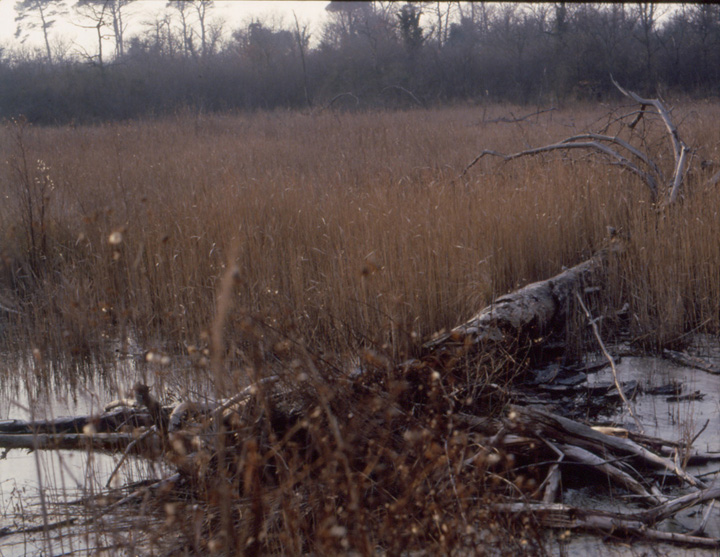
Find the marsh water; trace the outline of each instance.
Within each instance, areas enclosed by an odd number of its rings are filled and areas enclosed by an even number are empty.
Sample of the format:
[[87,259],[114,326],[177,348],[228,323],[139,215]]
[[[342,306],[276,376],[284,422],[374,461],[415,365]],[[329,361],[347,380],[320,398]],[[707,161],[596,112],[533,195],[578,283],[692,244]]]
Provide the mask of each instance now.
[[[108,486],[108,481],[119,463],[120,456],[93,451],[47,450],[0,450],[0,557],[28,555],[58,555],[143,554],[139,544],[146,545],[146,540],[134,540],[142,531],[123,528],[119,530],[112,526],[113,514],[104,515],[101,508],[108,503],[102,498],[110,489],[117,489],[150,478],[160,477],[169,472],[138,459],[130,459],[122,464]],[[52,366],[39,365],[31,353],[26,359],[13,357],[7,359],[1,375],[4,379],[0,393],[0,423],[9,420],[49,420],[67,416],[100,414],[107,403],[126,394],[127,386],[136,380],[147,377],[147,370],[139,369],[134,358],[118,358],[110,365],[97,362],[53,362]],[[101,521],[89,522],[93,505],[97,508]],[[144,527],[153,517],[146,516]],[[121,521],[127,526],[127,516]]]
[[[77,502],[90,500],[106,491],[108,479],[119,461],[119,456],[79,451],[29,451],[9,450],[0,455],[0,557],[19,555],[87,555],[102,552],[109,554],[152,554],[151,543],[131,528],[113,528],[104,523],[75,522],[71,525],[56,527],[62,521],[85,516]],[[618,361],[617,372],[622,381],[637,381],[641,389],[631,405],[646,435],[670,440],[693,441],[693,450],[704,453],[720,453],[720,376],[655,357],[625,357]],[[106,403],[125,394],[126,388],[138,379],[148,380],[149,375],[161,382],[164,371],[137,365],[134,359],[119,358],[99,374],[82,374],[69,385],[59,369],[52,375],[61,379],[46,381],[44,388],[38,388],[24,373],[15,369],[0,392],[0,419],[44,419],[101,412]],[[554,555],[624,555],[647,554],[718,555],[716,550],[687,550],[663,544],[605,542],[596,536],[576,535],[561,539],[553,532],[547,549]],[[565,488],[562,497],[565,504],[620,511],[632,509],[632,503],[621,496],[615,498],[590,487],[574,485]],[[720,509],[705,506],[684,511],[662,525],[666,529],[683,532],[697,528],[707,512],[706,535],[720,538]],[[122,465],[112,483],[116,488],[147,478],[158,478],[172,473],[144,462],[131,460]],[[720,364],[720,344],[714,339],[703,338],[694,344],[694,355]],[[621,404],[617,411],[605,417],[609,423],[633,430],[638,428],[630,414]],[[682,393],[697,395],[673,402],[667,395],[650,394],[655,388],[671,384],[682,387]],[[720,462],[689,470],[712,485],[720,474]],[[608,367],[587,377],[588,386],[614,381]],[[11,531],[35,526],[36,531],[7,535]],[[157,518],[143,517],[144,527]],[[133,519],[126,516],[120,522],[126,524]],[[12,366],[24,365],[14,359]]]

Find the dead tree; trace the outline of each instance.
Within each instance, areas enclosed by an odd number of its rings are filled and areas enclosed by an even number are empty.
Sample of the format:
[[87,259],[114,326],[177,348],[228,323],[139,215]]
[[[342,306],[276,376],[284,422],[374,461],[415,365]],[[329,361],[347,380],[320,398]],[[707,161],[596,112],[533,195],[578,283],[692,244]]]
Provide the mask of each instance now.
[[649,190],[653,203],[657,203],[663,199],[666,205],[673,204],[679,197],[691,149],[681,138],[668,110],[659,99],[647,99],[623,88],[613,78],[613,83],[622,94],[641,106],[640,109],[615,119],[631,130],[636,127],[641,118],[648,116],[659,117],[667,130],[670,139],[674,162],[672,175],[668,177],[662,170],[660,165],[646,152],[617,135],[607,135],[606,130],[577,134],[555,143],[510,154],[501,153],[493,150],[483,150],[463,171],[459,177],[463,178],[474,165],[487,155],[499,157],[509,161],[522,157],[555,151],[579,150],[596,153],[607,158],[613,164],[631,172],[639,177]]

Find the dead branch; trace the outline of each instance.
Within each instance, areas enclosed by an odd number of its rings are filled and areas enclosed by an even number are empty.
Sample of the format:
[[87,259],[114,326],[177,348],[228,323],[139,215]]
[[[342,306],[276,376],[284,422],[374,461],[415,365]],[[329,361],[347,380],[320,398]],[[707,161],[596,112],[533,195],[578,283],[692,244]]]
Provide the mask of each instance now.
[[422,107],[425,107],[425,105],[422,101],[418,99],[414,93],[407,89],[401,86],[397,85],[390,85],[383,88],[380,92],[384,92],[392,89],[397,90],[406,94],[417,104]]
[[356,105],[360,104],[359,103],[359,99],[356,95],[351,92],[346,92],[338,94],[334,97],[323,107],[318,111],[318,113],[328,109],[332,107],[335,102],[344,97],[349,97],[354,99]]
[[613,358],[608,351],[599,332],[597,325],[597,320],[593,318],[580,295],[576,290],[575,295],[592,329],[598,343],[604,355],[607,359],[611,367],[616,388],[635,423],[640,433],[643,434],[644,430],[624,392],[623,388],[619,380],[616,366]]
[[692,150],[681,139],[678,131],[671,119],[669,112],[659,99],[645,99],[633,92],[625,89],[616,82],[611,75],[611,79],[616,88],[624,95],[630,98],[642,106],[651,106],[655,109],[665,125],[668,131],[671,140],[675,162],[675,168],[671,182],[671,191],[667,204],[671,204],[675,202],[679,194],[680,187],[684,176],[685,165],[688,153]]
[[[94,434],[64,433],[62,434],[6,434],[0,435],[0,448],[11,449],[44,450],[86,450],[90,449],[108,452],[114,452],[125,449],[136,439],[132,433],[100,433]],[[153,439],[146,439],[142,442],[135,445],[138,454],[159,454],[158,445]]]
[[491,120],[487,120],[488,123],[518,123],[523,121],[527,119],[547,112],[551,112],[557,110],[556,106],[544,109],[540,109],[534,112],[520,117],[516,117],[510,112],[511,118],[503,117]]
[[556,500],[560,487],[561,477],[560,466],[565,458],[565,454],[559,448],[549,441],[544,440],[545,443],[558,457],[557,461],[550,465],[547,476],[543,483],[539,486],[537,491],[533,495],[534,499],[543,489],[543,497],[542,499],[544,503],[552,503]]
[[243,389],[235,395],[227,399],[215,402],[196,402],[188,401],[178,404],[172,411],[169,418],[169,431],[174,432],[181,429],[183,421],[189,413],[194,413],[204,415],[211,414],[211,425],[216,425],[221,421],[226,420],[230,414],[238,412],[244,403],[257,393],[260,386],[267,385],[271,385],[279,381],[279,376],[270,376],[261,379],[255,383]]
[[618,458],[631,457],[651,467],[660,468],[673,473],[690,485],[703,489],[707,487],[705,483],[678,467],[674,462],[669,459],[658,455],[630,440],[603,434],[584,424],[536,408],[513,406],[513,411],[523,425],[533,430],[543,438],[548,437],[559,442],[578,446],[593,452],[604,454],[609,450]]
[[[520,157],[536,155],[541,153],[559,150],[569,150],[573,149],[594,150],[604,154],[615,160],[618,165],[627,169],[640,177],[646,184],[655,200],[658,194],[657,181],[652,175],[644,171],[617,151],[598,141],[574,141],[570,138],[557,143],[536,148],[526,150],[511,154],[505,154],[490,150],[484,150],[464,169],[458,178],[463,178],[472,167],[481,159],[487,155],[497,156],[502,158],[507,162]],[[611,142],[620,145],[621,145],[616,139]],[[584,134],[583,135],[589,136],[592,134]]]
[[666,349],[663,352],[663,356],[669,360],[680,365],[690,367],[704,371],[711,374],[720,375],[720,368],[710,362],[683,352]]
[[[653,203],[657,201],[661,193],[660,184],[666,185],[668,193],[666,204],[675,203],[679,197],[691,149],[680,138],[677,128],[671,120],[669,112],[659,99],[645,99],[623,88],[613,80],[614,84],[621,93],[639,104],[641,108],[634,119],[626,125],[633,130],[650,106],[662,120],[670,136],[675,163],[672,178],[667,182],[659,166],[650,156],[628,142],[616,136],[590,132],[574,135],[556,143],[507,154],[488,149],[484,150],[471,162],[464,169],[458,178],[463,178],[473,166],[485,156],[497,156],[507,162],[525,156],[532,156],[555,151],[566,151],[574,149],[584,150],[609,157],[613,164],[630,171],[641,179],[650,191]],[[515,120],[500,119],[497,121],[521,121],[525,117]],[[626,114],[617,120],[624,121],[630,116]],[[633,157],[643,165],[631,161],[629,157]]]
[[557,447],[571,460],[588,466],[606,475],[617,484],[638,495],[645,501],[651,504],[657,504],[662,502],[659,498],[649,493],[640,483],[627,473],[621,470],[606,460],[589,451],[577,446],[562,443]]
[[720,498],[720,486],[716,486],[707,488],[673,499],[653,508],[646,510],[639,514],[639,518],[644,522],[648,524],[655,524],[665,519],[673,516],[682,510],[689,508],[704,502]]
[[677,165],[683,150],[686,146],[681,140],[677,129],[670,117],[669,113],[660,100],[656,99],[645,99],[633,92],[625,89],[616,82],[611,75],[612,82],[619,91],[624,95],[630,98],[637,103],[644,107],[650,106],[654,107],[660,116],[668,131],[672,142],[675,159]]
[[531,513],[540,524],[547,527],[564,529],[583,530],[593,532],[599,531],[608,534],[622,534],[648,540],[684,544],[692,546],[713,548],[720,547],[720,539],[704,537],[673,532],[668,532],[650,528],[643,516],[634,515],[574,507],[561,504],[529,503],[509,503],[492,505],[492,510],[512,514],[520,514]]
[[150,416],[144,410],[121,407],[98,415],[86,415],[67,417],[62,417],[51,420],[44,420],[28,421],[15,419],[0,421],[0,434],[44,434],[81,433],[90,425],[95,432],[114,432],[124,425],[128,425],[136,427],[148,425]]

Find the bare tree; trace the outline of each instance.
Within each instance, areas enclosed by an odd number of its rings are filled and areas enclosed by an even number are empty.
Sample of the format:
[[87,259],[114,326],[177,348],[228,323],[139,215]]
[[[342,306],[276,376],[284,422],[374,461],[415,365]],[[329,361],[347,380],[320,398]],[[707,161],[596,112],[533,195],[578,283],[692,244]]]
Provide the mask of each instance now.
[[176,10],[180,19],[180,26],[182,42],[182,49],[184,57],[188,57],[195,54],[194,47],[192,40],[192,26],[190,20],[190,16],[191,2],[183,0],[168,1],[167,6]]
[[447,42],[450,28],[450,20],[457,6],[451,3],[448,3],[437,1],[432,9],[428,4],[428,13],[432,12],[432,13],[436,20],[436,27],[433,29],[438,49],[442,49]]
[[67,8],[62,2],[43,0],[18,0],[15,5],[17,15],[15,19],[16,25],[15,38],[22,38],[23,43],[31,30],[39,28],[42,32],[46,51],[46,56],[49,63],[53,63],[53,57],[48,33],[59,17],[67,13]]
[[124,54],[124,34],[127,27],[127,15],[125,9],[133,0],[111,0],[109,4],[110,13],[112,17],[112,24],[115,41],[115,55],[121,58]]
[[308,25],[304,24],[301,30],[301,28],[296,14],[293,10],[293,14],[295,22],[295,38],[297,43],[302,65],[303,75],[303,83],[305,99],[309,107],[312,108],[312,102],[309,93],[308,80],[306,64],[305,53],[308,47],[310,38],[310,34],[308,30]]
[[656,2],[641,2],[636,5],[635,11],[639,28],[635,36],[636,40],[643,46],[645,62],[646,79],[648,83],[652,83],[654,76],[654,54],[659,47],[655,39],[657,34],[656,25],[658,18],[665,14],[659,13],[658,6]]
[[[122,57],[124,53],[124,34],[127,28],[127,6],[135,0],[77,0],[76,10],[83,18],[92,22],[91,24],[83,27],[96,29],[98,37],[98,53],[97,58],[99,66],[103,66],[103,56],[102,41],[112,36],[115,44],[115,57]],[[106,28],[113,31],[105,31]]]
[[194,0],[192,3],[196,11],[200,30],[201,57],[205,57],[208,53],[207,44],[209,25],[207,20],[208,10],[212,8],[214,4],[214,0]]
[[102,69],[104,68],[103,45],[103,41],[107,39],[109,35],[105,30],[111,23],[111,16],[109,6],[110,2],[101,0],[78,0],[75,9],[79,16],[90,22],[88,25],[79,25],[80,27],[88,29],[95,29],[97,38],[97,55],[86,54],[87,58],[95,61],[98,66]]
[[[208,18],[209,12],[214,6],[214,0],[172,0],[167,2],[167,6],[175,9],[180,17],[180,22],[184,56],[196,56],[197,54],[193,37],[198,34],[200,41],[200,56],[204,57],[211,53],[219,41],[222,29],[222,25],[216,22],[211,23]],[[191,17],[193,12],[199,29],[195,31]]]

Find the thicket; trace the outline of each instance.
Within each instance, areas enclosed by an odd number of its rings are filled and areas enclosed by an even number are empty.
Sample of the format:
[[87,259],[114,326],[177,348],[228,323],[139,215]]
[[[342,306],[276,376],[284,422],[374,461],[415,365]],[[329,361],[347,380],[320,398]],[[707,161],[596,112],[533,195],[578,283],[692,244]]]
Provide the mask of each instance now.
[[[107,40],[100,39],[96,51],[76,55],[50,46],[33,53],[5,51],[0,63],[0,117],[26,116],[30,122],[53,123],[114,120],[171,113],[188,108],[197,111],[221,111],[237,109],[322,108],[329,105],[365,108],[439,104],[453,102],[497,102],[557,104],[580,99],[596,101],[615,96],[610,74],[626,87],[645,95],[680,94],[703,97],[714,94],[720,85],[720,6],[702,4],[673,7],[652,3],[624,4],[537,4],[329,2],[329,18],[315,38],[307,26],[294,22],[286,26],[255,20],[229,33],[211,20],[213,2],[169,2],[164,15],[131,36],[127,30],[127,0],[76,3],[105,39],[114,38],[114,50],[109,54]],[[30,5],[18,30],[28,31],[27,17],[47,39],[52,22],[77,16],[61,10],[50,19],[38,20],[37,2],[23,2]],[[44,2],[45,8],[67,5],[60,2]]]

